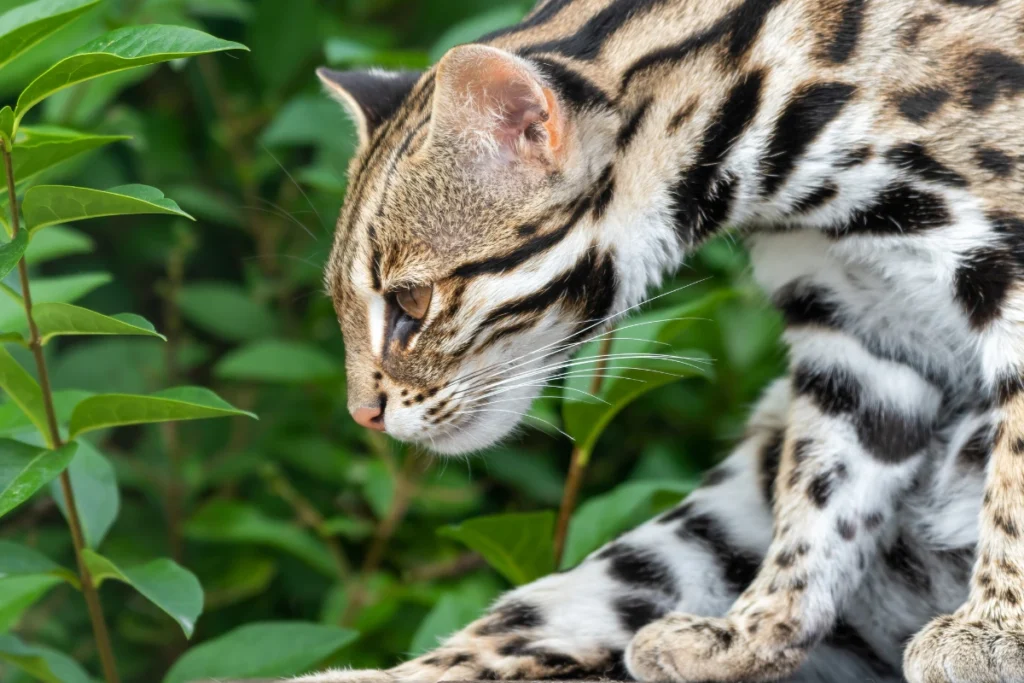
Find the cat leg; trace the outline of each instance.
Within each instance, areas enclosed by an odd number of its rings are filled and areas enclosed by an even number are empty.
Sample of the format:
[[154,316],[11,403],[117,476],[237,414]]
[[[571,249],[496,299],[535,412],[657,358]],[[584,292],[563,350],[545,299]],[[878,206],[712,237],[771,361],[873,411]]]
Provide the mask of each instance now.
[[1018,282],[1012,295],[1005,298],[1002,314],[985,325],[982,331],[984,367],[997,403],[998,428],[988,470],[980,518],[978,552],[967,602],[952,615],[937,618],[914,638],[905,653],[905,676],[912,683],[1024,683],[1024,285]]
[[[776,491],[774,536],[758,576],[723,618],[707,618],[685,611],[669,615],[640,630],[627,650],[627,667],[640,680],[709,681],[760,681],[787,678],[805,662],[812,647],[826,637],[878,554],[880,535],[896,511],[900,497],[911,487],[928,445],[942,396],[938,390],[909,367],[876,356],[850,334],[818,324],[791,327],[787,332],[793,363],[793,394]],[[824,310],[833,303],[820,301],[812,307],[806,297],[823,295],[821,287],[804,296],[803,305]]]

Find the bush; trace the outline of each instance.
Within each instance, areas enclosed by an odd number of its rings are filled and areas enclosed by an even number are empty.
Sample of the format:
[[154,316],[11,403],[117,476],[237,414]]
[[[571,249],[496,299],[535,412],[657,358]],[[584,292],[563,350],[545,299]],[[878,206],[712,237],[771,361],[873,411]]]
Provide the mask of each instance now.
[[[0,246],[0,385],[7,399],[0,407],[0,680],[81,681],[102,674],[106,680],[181,682],[206,677],[290,675],[326,665],[387,667],[474,618],[500,591],[574,563],[619,532],[681,499],[738,435],[749,404],[783,366],[778,322],[748,282],[743,252],[728,239],[711,244],[641,314],[621,324],[618,334],[580,349],[602,371],[574,373],[543,394],[520,437],[478,459],[445,463],[355,427],[345,409],[342,339],[319,281],[344,191],[354,135],[342,111],[321,94],[312,72],[316,65],[425,67],[449,47],[516,20],[529,2],[424,0],[0,0],[0,105],[0,140],[11,171],[0,170],[5,243]],[[608,350],[630,354],[628,363],[592,359]]]

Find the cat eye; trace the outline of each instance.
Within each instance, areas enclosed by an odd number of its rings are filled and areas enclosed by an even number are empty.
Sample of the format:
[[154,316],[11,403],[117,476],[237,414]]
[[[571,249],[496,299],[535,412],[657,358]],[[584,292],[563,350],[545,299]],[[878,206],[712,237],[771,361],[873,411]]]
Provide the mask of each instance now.
[[410,317],[417,320],[421,320],[426,316],[432,296],[433,288],[429,286],[416,286],[398,290],[395,294],[395,299],[400,308]]

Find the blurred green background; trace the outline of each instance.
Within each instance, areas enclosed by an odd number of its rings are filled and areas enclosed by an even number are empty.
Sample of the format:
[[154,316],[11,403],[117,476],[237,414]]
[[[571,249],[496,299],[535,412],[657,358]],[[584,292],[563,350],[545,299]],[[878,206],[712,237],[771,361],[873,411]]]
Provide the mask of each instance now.
[[[180,383],[208,385],[237,406],[259,413],[260,422],[237,419],[121,430],[94,440],[102,464],[90,480],[94,539],[119,564],[161,556],[174,557],[200,578],[207,603],[191,643],[172,620],[122,584],[104,583],[101,593],[123,679],[157,682],[184,653],[251,623],[315,622],[355,629],[359,638],[342,648],[292,643],[316,659],[281,665],[299,671],[324,664],[382,668],[429,647],[442,635],[474,618],[503,589],[554,568],[552,558],[514,558],[513,567],[475,553],[458,525],[482,516],[516,513],[477,525],[499,543],[513,545],[535,533],[547,535],[561,500],[573,443],[540,420],[533,420],[510,442],[472,459],[443,462],[355,427],[345,409],[342,337],[320,282],[354,144],[352,127],[338,106],[323,96],[312,70],[319,65],[424,68],[450,47],[517,20],[532,3],[489,0],[109,0],[22,57],[0,74],[0,105],[12,103],[29,78],[53,60],[113,26],[143,23],[186,24],[250,46],[251,50],[111,76],[67,90],[37,109],[31,121],[95,132],[131,135],[131,139],[86,156],[54,180],[100,188],[140,182],[161,188],[198,219],[194,225],[169,218],[119,218],[48,230],[33,262],[36,287],[76,279],[83,305],[105,312],[134,311],[152,320],[170,339],[71,340],[47,346],[55,389],[138,393]],[[707,358],[699,375],[666,384],[644,395],[616,397],[618,413],[596,441],[567,545],[565,565],[683,495],[729,449],[760,389],[784,367],[777,317],[751,287],[742,247],[725,238],[704,248],[666,289],[691,285],[655,302],[649,317],[696,310],[699,320],[634,328],[628,336],[656,337],[681,356]],[[49,646],[98,671],[84,603],[65,584],[27,585],[0,577],[0,631]],[[0,538],[27,543],[72,566],[68,531],[52,498],[43,496],[2,521]],[[608,410],[563,406],[557,387],[538,402],[535,416],[577,434],[612,415]],[[18,683],[32,679],[0,662],[0,680]],[[0,13],[23,2],[0,0]]]

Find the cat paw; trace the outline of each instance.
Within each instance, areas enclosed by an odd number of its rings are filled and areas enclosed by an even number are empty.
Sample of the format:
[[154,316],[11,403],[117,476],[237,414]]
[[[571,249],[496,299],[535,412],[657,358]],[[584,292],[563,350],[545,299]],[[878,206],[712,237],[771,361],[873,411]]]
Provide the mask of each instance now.
[[981,621],[968,621],[955,616],[943,616],[934,620],[912,640],[904,654],[904,674],[909,683],[1024,683],[1024,633],[1001,630],[994,624]]
[[742,624],[731,618],[710,618],[671,614],[646,626],[635,635],[626,652],[626,667],[634,678],[643,681],[674,681],[680,683],[710,682],[731,683],[776,680],[795,671],[805,660],[807,652],[803,648],[781,647],[758,638],[760,625]]

